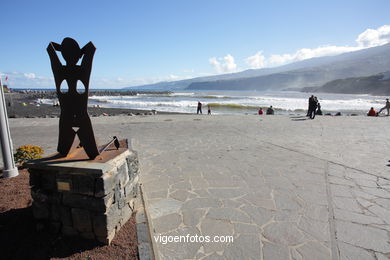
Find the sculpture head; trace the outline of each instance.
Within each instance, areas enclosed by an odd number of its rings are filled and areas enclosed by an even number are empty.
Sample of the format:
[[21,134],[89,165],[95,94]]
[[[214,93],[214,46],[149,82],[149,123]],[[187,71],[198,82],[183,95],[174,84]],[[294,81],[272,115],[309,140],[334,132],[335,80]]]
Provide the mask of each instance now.
[[63,57],[67,64],[68,65],[76,65],[82,54],[81,50],[78,44],[74,39],[67,37],[66,39],[65,37],[61,44],[61,52]]

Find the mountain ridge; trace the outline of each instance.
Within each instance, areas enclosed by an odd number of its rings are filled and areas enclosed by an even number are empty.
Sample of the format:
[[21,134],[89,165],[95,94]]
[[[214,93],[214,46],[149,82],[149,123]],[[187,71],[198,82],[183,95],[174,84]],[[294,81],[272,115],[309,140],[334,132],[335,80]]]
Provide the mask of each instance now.
[[365,77],[355,77],[335,80],[328,82],[319,88],[313,89],[305,89],[309,92],[332,93],[355,94],[385,95],[390,95],[390,71],[378,74]]
[[164,82],[125,88],[128,89],[184,90],[271,90],[301,89],[314,88],[320,88],[325,84],[334,80],[347,78],[372,76],[385,71],[390,71],[390,44],[379,46],[332,56],[318,57],[288,64],[279,67],[258,69],[251,69],[240,72],[227,74],[193,78],[179,81]]

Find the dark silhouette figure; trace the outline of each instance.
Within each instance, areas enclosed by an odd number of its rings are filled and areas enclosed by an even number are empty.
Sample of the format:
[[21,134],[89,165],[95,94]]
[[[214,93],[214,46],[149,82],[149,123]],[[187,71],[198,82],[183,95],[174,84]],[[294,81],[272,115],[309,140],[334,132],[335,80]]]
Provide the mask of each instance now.
[[307,117],[310,117],[310,111],[311,113],[310,109],[311,109],[310,105],[313,99],[314,99],[314,95],[313,94],[310,98],[309,96],[308,102],[308,106]]
[[389,116],[390,114],[390,103],[389,99],[386,99],[386,103],[385,106],[378,111],[378,116],[385,108],[387,111],[387,116]]
[[274,110],[272,106],[270,106],[266,111],[266,115],[274,115]]
[[317,115],[323,115],[321,108],[321,106],[319,102],[317,105],[317,109],[315,113]]
[[318,101],[317,98],[312,95],[309,99],[309,107],[308,114],[310,118],[310,119],[314,119],[315,117],[317,106]]
[[211,115],[211,107],[212,106],[208,105],[208,115]]
[[200,114],[198,113],[202,114],[202,104],[199,100],[198,102],[197,109],[197,114]]
[[377,114],[373,107],[372,106],[367,114],[367,116],[377,116]]
[[[61,45],[53,42],[48,45],[47,50],[51,61],[51,65],[56,85],[56,90],[60,105],[61,111],[59,123],[59,137],[57,150],[62,156],[66,156],[70,150],[76,134],[77,134],[80,140],[80,144],[85,150],[89,158],[93,159],[99,154],[95,140],[91,122],[87,112],[88,95],[90,76],[93,58],[96,49],[91,41],[81,49],[75,40],[71,38],[66,38],[62,41]],[[62,65],[55,51],[60,51],[67,65]],[[85,86],[81,91],[77,89],[77,84],[79,80]],[[61,82],[64,86],[66,81],[68,88],[67,92],[61,88]],[[76,65],[80,58],[82,58],[81,65]],[[73,129],[78,127],[78,131]]]

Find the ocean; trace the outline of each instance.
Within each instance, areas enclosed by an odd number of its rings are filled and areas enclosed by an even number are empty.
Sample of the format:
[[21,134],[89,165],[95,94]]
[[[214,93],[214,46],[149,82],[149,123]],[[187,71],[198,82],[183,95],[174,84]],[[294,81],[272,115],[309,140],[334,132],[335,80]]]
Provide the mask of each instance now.
[[[125,108],[185,113],[196,113],[197,103],[199,100],[203,106],[203,113],[207,113],[207,105],[210,105],[213,114],[252,114],[257,113],[259,107],[266,108],[272,105],[277,114],[305,114],[308,107],[308,99],[311,94],[307,93],[286,91],[268,92],[238,91],[181,91],[161,94],[152,93],[144,94],[139,94],[132,96],[89,96],[89,106],[98,105],[102,107],[119,108]],[[317,93],[316,95],[320,103],[324,113],[333,113],[340,112],[343,114],[366,114],[371,106],[377,110],[384,106],[386,97],[380,96],[343,94],[333,94]],[[49,100],[41,100],[45,103],[53,103]]]

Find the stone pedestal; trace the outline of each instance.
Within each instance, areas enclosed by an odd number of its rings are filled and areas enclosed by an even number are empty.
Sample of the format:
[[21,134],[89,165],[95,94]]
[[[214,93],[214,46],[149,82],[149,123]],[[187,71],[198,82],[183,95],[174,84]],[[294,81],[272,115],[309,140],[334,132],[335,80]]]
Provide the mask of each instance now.
[[68,158],[61,160],[37,160],[26,164],[30,174],[30,182],[33,201],[33,213],[35,218],[48,225],[53,232],[59,232],[67,236],[80,236],[87,239],[95,239],[105,244],[110,244],[115,235],[131,216],[134,208],[133,204],[138,192],[138,158],[136,152],[121,148],[114,154],[110,154],[106,159],[102,158],[91,161],[87,160],[72,160]]

